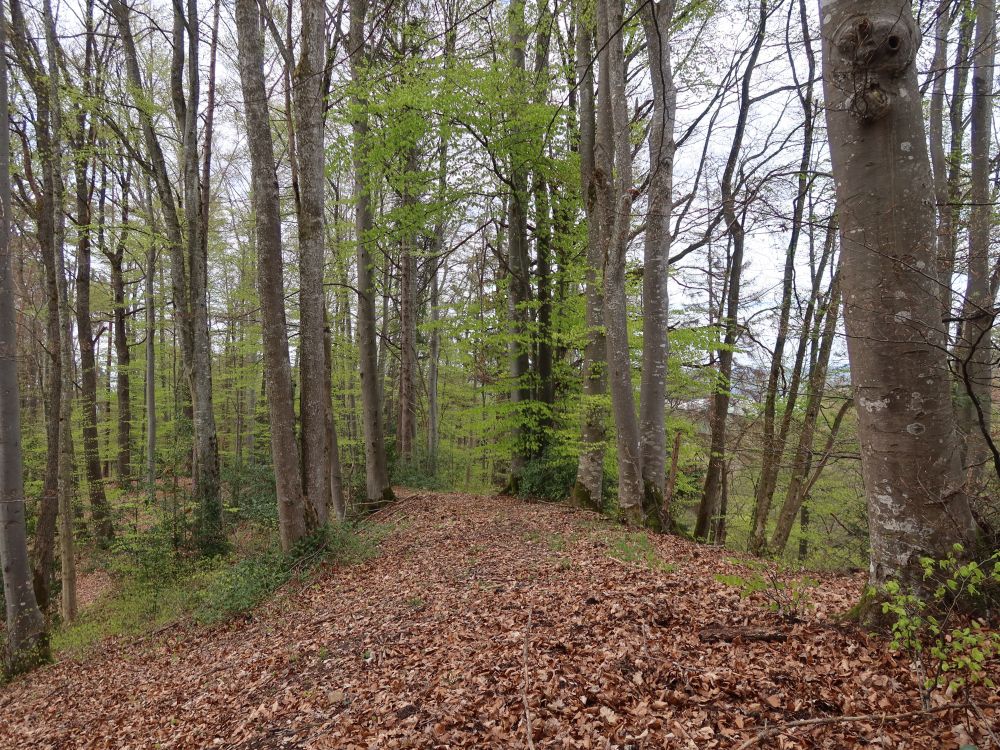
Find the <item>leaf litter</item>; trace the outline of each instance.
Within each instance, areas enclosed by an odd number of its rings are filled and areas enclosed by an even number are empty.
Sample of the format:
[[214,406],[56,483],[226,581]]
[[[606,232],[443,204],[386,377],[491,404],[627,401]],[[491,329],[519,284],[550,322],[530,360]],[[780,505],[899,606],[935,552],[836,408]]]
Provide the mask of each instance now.
[[715,576],[745,572],[731,553],[669,536],[649,535],[641,554],[621,559],[622,540],[636,537],[596,514],[502,497],[401,492],[401,501],[376,515],[394,526],[376,558],[352,567],[327,569],[305,585],[287,588],[250,616],[209,628],[184,624],[141,638],[110,641],[84,657],[54,664],[0,689],[0,746],[22,749],[116,748],[203,748],[345,750],[376,748],[739,748],[933,748],[988,747],[1000,721],[1000,697],[980,689],[975,695],[977,711],[954,708],[925,713],[906,659],[890,653],[886,640],[835,620],[860,596],[861,576],[825,575],[810,593],[812,609],[798,621],[781,619]]

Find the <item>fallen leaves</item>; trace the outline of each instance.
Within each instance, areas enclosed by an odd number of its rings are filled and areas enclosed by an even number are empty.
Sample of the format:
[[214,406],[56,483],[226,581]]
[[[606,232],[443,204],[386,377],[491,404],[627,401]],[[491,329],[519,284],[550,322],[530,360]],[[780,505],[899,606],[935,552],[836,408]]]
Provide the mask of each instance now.
[[[175,627],[151,638],[106,644],[102,653],[51,666],[0,690],[0,745],[21,748],[307,748],[311,750],[432,747],[515,748],[735,748],[760,736],[762,747],[959,748],[957,725],[982,749],[989,741],[982,727],[999,722],[1000,698],[979,695],[982,719],[957,708],[923,716],[907,664],[889,655],[885,641],[814,616],[790,625],[746,601],[713,577],[740,571],[725,552],[666,537],[649,537],[661,565],[624,564],[608,556],[618,529],[587,513],[502,498],[401,493],[404,500],[380,513],[380,521],[400,521],[377,558],[357,567],[327,571],[312,584],[290,589],[249,618],[212,628]],[[811,594],[823,612],[844,611],[859,593],[860,578],[827,576]]]

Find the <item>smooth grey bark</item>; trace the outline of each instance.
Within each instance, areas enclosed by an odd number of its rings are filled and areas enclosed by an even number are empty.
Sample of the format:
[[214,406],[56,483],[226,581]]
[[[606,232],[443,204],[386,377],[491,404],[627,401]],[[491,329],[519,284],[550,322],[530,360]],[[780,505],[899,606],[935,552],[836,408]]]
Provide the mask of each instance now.
[[967,285],[962,307],[962,320],[955,352],[961,392],[957,400],[958,429],[964,436],[964,464],[968,473],[970,491],[977,492],[984,479],[986,465],[992,458],[987,441],[992,425],[993,356],[992,331],[996,316],[991,286],[990,237],[993,208],[990,181],[990,160],[992,101],[996,37],[994,0],[974,0],[976,20],[974,42],[970,123],[970,166]]
[[633,194],[630,125],[625,87],[626,69],[622,31],[624,11],[622,0],[597,0],[599,75],[594,181],[597,192],[597,212],[604,255],[604,318],[609,387],[615,424],[618,470],[618,503],[627,524],[641,524],[644,519],[639,427],[632,383],[631,353],[629,348],[625,272]]
[[585,0],[576,0],[576,78],[579,95],[579,142],[581,191],[587,218],[587,260],[585,280],[585,308],[587,337],[584,349],[581,446],[576,480],[572,492],[573,502],[578,506],[599,510],[603,508],[603,467],[605,452],[607,411],[606,400],[607,369],[603,317],[604,301],[602,265],[603,259],[597,216],[596,189],[594,185],[596,136],[596,111],[591,60],[593,53],[591,26],[593,19]]
[[[25,516],[21,438],[20,401],[18,388],[16,326],[10,245],[11,192],[9,170],[9,129],[0,127],[0,558],[5,604],[6,652],[4,656],[4,672],[14,674],[31,668],[47,658],[48,646],[44,618],[35,598],[28,552]],[[8,123],[8,108],[6,45],[6,21],[0,5],[0,122]]]
[[310,525],[327,523],[332,497],[329,477],[330,451],[327,435],[329,417],[330,385],[326,377],[326,352],[324,332],[325,296],[323,285],[325,261],[325,174],[323,88],[326,46],[324,0],[301,0],[300,54],[292,79],[298,171],[299,197],[298,207],[300,336],[299,351],[300,388],[299,397],[302,442],[303,488],[311,506],[307,521]]
[[937,280],[933,193],[915,64],[919,35],[907,0],[843,0],[821,3],[824,85],[826,114],[840,223],[845,325],[855,399],[870,532],[870,584],[877,588],[892,578],[920,593],[927,591],[920,558],[946,558],[955,543],[971,543],[977,534],[966,493],[951,398]]
[[366,463],[366,499],[369,505],[377,505],[393,500],[393,494],[389,482],[385,451],[380,392],[374,299],[373,266],[371,255],[373,221],[366,155],[369,126],[366,108],[364,72],[367,60],[364,30],[368,4],[367,0],[350,0],[350,24],[349,39],[351,74],[354,88],[353,101],[356,111],[352,124],[355,182],[358,294],[357,329],[362,405],[362,416]]
[[258,289],[260,294],[263,348],[263,367],[268,406],[272,457],[277,495],[280,541],[283,551],[289,552],[306,533],[305,500],[294,427],[294,407],[284,299],[281,225],[278,187],[266,89],[263,70],[263,47],[256,3],[252,0],[236,0],[235,15],[238,34],[238,55],[251,164],[251,194],[255,220],[255,243],[257,251]]
[[676,147],[674,136],[677,91],[673,79],[670,35],[674,11],[674,0],[661,0],[644,5],[641,14],[648,49],[653,98],[653,108],[649,132],[649,154],[650,168],[643,268],[643,337],[640,388],[640,435],[644,509],[647,519],[656,526],[660,525],[666,477],[666,445],[665,412],[667,370],[669,301],[668,287],[674,159]]

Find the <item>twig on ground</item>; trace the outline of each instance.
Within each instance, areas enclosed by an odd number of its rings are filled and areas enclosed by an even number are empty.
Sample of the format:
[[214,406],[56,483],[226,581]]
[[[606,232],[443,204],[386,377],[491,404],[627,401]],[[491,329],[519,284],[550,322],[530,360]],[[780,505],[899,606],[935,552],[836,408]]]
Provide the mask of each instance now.
[[529,641],[531,626],[532,613],[530,611],[524,636],[523,649],[523,669],[524,679],[522,687],[522,696],[524,708],[524,717],[527,745],[530,750],[534,750],[532,734],[532,721],[530,711],[528,695],[529,669],[528,665],[529,655]]
[[796,727],[813,726],[828,724],[878,720],[883,722],[928,715],[955,709],[969,708],[969,704],[961,703],[952,703],[925,710],[917,710],[894,714],[872,714],[848,716],[825,717],[797,720],[778,725],[761,731],[756,735],[740,744],[736,750],[746,750],[766,739]]
[[991,727],[989,721],[979,706],[974,701],[970,700],[969,705],[977,717],[982,723],[982,725],[990,738],[995,745],[1000,750],[1000,740]]

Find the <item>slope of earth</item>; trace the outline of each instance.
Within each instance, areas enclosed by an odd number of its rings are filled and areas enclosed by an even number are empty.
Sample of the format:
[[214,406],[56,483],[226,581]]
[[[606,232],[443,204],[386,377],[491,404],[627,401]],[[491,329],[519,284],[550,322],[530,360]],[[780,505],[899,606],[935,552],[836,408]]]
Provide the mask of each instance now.
[[[957,748],[966,742],[989,748],[991,727],[1000,723],[1000,698],[978,695],[979,715],[956,709],[923,714],[908,664],[889,655],[884,641],[832,622],[857,596],[862,581],[856,577],[824,577],[802,622],[787,624],[715,578],[718,573],[747,574],[727,553],[674,538],[630,534],[595,515],[504,498],[402,493],[402,500],[376,519],[394,526],[377,558],[355,567],[326,571],[306,587],[286,591],[251,617],[213,628],[177,627],[143,639],[112,643],[83,659],[49,666],[0,690],[0,748],[242,748],[610,748]],[[726,641],[705,636],[720,627],[739,637]]]

